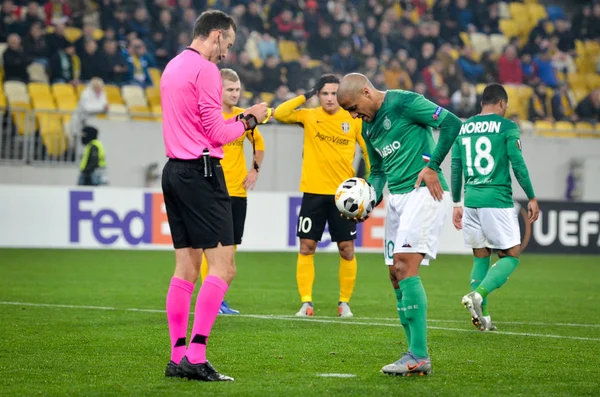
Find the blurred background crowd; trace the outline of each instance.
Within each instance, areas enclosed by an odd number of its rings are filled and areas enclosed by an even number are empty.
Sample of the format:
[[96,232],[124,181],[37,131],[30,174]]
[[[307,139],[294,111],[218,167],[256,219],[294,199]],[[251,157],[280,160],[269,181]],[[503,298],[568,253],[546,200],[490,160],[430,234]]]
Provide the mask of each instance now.
[[509,86],[510,117],[520,121],[585,121],[594,123],[600,120],[600,2],[567,3],[561,6],[543,4],[536,1],[504,2],[492,0],[193,0],[38,0],[3,0],[0,13],[0,36],[4,81],[41,81],[79,85],[97,77],[109,85],[136,85],[145,89],[156,84],[149,71],[162,68],[190,43],[193,24],[198,15],[207,8],[219,9],[233,15],[238,24],[237,39],[228,59],[219,66],[237,70],[245,89],[241,107],[264,99],[275,106],[312,86],[322,73],[362,72],[380,89],[404,89],[418,92],[462,117],[468,117],[478,111],[478,97],[486,83],[498,82]]

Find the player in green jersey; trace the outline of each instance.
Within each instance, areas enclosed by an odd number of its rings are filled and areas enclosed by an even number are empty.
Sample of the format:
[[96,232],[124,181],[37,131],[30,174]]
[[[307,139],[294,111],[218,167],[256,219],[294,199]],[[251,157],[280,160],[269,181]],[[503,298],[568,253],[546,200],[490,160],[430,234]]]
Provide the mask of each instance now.
[[[518,182],[528,197],[528,220],[531,224],[539,217],[539,209],[526,165],[522,156],[519,128],[515,123],[504,118],[508,104],[507,91],[500,84],[491,84],[485,88],[482,97],[482,113],[472,117],[463,123],[452,150],[452,193],[454,205],[453,216],[453,223],[457,230],[463,230],[465,245],[473,249],[474,261],[471,276],[471,292],[463,297],[462,302],[471,314],[472,322],[479,330],[486,331],[496,330],[487,309],[487,295],[504,284],[519,263],[520,247],[520,231],[512,195],[512,185],[510,173],[511,165]],[[498,250],[499,261],[489,268],[492,249]],[[464,213],[461,203],[462,174],[465,178],[464,201]]]
[[[383,367],[382,372],[395,375],[427,374],[431,373],[431,363],[427,347],[427,298],[419,274],[419,264],[428,264],[430,259],[435,259],[446,214],[450,211],[450,196],[446,182],[440,170],[440,165],[449,151],[460,129],[461,121],[453,114],[416,93],[400,90],[378,91],[364,75],[352,73],[342,79],[337,95],[340,106],[350,112],[352,116],[363,120],[362,132],[371,161],[369,181],[375,189],[379,203],[383,196],[383,191],[386,181],[390,192],[385,223],[385,243],[384,250],[385,262],[389,267],[390,279],[395,291],[400,322],[405,330],[408,342],[408,352],[395,362]],[[431,128],[440,128],[440,137],[436,147]]]

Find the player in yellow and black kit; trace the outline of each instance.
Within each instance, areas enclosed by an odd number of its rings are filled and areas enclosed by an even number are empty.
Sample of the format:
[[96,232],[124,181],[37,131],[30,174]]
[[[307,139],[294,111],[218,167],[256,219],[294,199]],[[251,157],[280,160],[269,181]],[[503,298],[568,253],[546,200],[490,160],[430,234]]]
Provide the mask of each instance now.
[[[368,170],[369,166],[366,145],[361,135],[362,121],[353,119],[348,112],[340,108],[335,95],[339,86],[339,79],[331,74],[321,77],[316,86],[304,94],[282,103],[275,111],[274,118],[283,123],[303,125],[304,130],[303,163],[300,190],[304,193],[297,226],[297,235],[300,239],[300,250],[297,262],[297,281],[302,305],[296,316],[313,316],[312,288],[314,280],[314,254],[327,222],[332,240],[337,242],[340,255],[340,292],[338,304],[338,315],[342,317],[353,317],[349,304],[356,278],[357,264],[354,255],[354,241],[356,237],[356,224],[341,216],[335,204],[335,193],[341,182],[356,175],[352,165],[356,149],[356,143],[360,145]],[[296,109],[317,93],[321,107]]]
[[[257,180],[264,155],[264,139],[256,127],[253,131],[248,131],[238,139],[223,146],[224,157],[221,162],[227,187],[231,200],[233,218],[234,242],[236,246],[241,244],[245,225],[247,205],[247,191],[253,189]],[[233,118],[243,113],[245,109],[236,106],[241,94],[241,85],[239,77],[236,72],[230,69],[220,69],[223,87],[222,96],[223,115],[225,120]],[[244,152],[244,142],[247,138],[253,145],[254,159],[248,172]],[[239,311],[229,308],[227,302],[223,302],[220,308],[219,314],[239,314]],[[202,281],[206,277],[208,270],[206,259],[203,253],[201,271]]]

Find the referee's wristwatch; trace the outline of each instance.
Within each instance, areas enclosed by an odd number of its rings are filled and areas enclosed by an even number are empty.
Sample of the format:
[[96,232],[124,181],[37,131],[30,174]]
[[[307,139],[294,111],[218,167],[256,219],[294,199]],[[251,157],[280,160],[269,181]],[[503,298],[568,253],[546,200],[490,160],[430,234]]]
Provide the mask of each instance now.
[[252,130],[256,127],[258,123],[256,118],[255,116],[251,114],[245,115],[242,114],[238,116],[237,115],[238,121],[240,121],[244,124],[246,132],[247,131]]

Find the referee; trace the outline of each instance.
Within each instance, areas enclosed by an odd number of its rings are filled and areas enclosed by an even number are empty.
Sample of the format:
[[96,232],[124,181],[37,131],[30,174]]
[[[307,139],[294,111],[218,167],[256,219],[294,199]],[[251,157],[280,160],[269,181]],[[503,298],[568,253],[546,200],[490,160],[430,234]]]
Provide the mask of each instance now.
[[[171,344],[171,358],[164,373],[169,377],[177,376],[202,381],[233,381],[233,378],[218,373],[206,359],[206,344],[221,304],[235,273],[231,200],[227,190],[220,160],[224,157],[222,146],[237,139],[267,117],[267,105],[263,103],[253,106],[234,119],[224,121],[222,114],[222,80],[216,64],[226,57],[235,40],[236,25],[232,18],[223,12],[211,10],[202,13],[196,21],[191,45],[169,62],[163,73],[160,84],[163,119],[163,136],[168,160],[162,172],[162,186],[167,215],[175,251],[176,267],[166,298],[166,308]],[[203,250],[208,261],[208,273],[197,296],[191,340],[186,352],[186,336],[191,299],[199,273]]]

